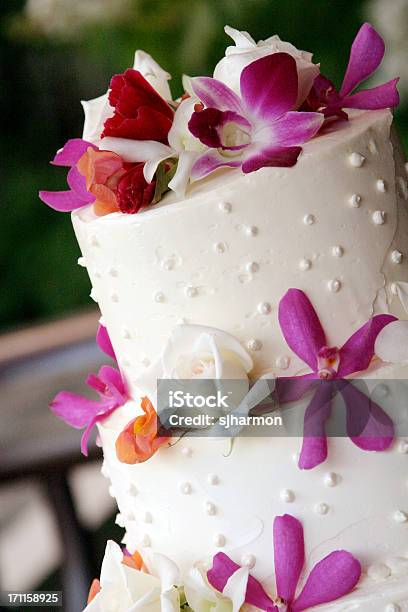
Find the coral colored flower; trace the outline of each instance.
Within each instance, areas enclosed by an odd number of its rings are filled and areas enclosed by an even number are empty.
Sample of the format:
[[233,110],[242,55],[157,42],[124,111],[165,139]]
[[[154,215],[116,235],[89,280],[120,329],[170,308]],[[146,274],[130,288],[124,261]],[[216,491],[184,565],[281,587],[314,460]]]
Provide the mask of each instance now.
[[349,381],[343,380],[348,376],[366,370],[369,366],[374,355],[374,347],[377,336],[385,326],[396,320],[394,316],[383,314],[374,316],[351,336],[340,349],[327,346],[326,336],[315,310],[305,293],[297,289],[290,289],[280,301],[278,314],[281,330],[288,345],[295,354],[308,365],[312,372],[302,376],[277,379],[277,392],[280,403],[297,400],[313,387],[316,387],[316,392],[305,412],[304,439],[299,464],[302,469],[310,469],[322,463],[327,457],[327,441],[324,424],[330,415],[333,393],[338,390],[342,395],[347,409],[347,430],[350,438],[360,449],[372,451],[382,451],[389,447],[393,440],[394,430],[392,422],[379,406],[366,396]]
[[241,167],[245,174],[266,166],[294,166],[302,149],[300,145],[314,136],[322,125],[323,119],[318,113],[294,112],[298,89],[298,79],[295,59],[287,53],[276,53],[256,60],[243,69],[240,78],[240,89],[241,97],[220,81],[207,77],[198,77],[191,79],[191,85],[195,94],[207,108],[193,112],[188,125],[191,133],[212,149],[199,157],[192,168],[192,179],[199,179],[221,166]]
[[[246,603],[268,612],[278,612],[283,608],[288,612],[301,612],[318,605],[334,601],[350,593],[359,581],[361,574],[361,565],[350,553],[343,550],[336,550],[317,563],[310,573],[300,593],[296,596],[297,586],[304,566],[305,560],[303,527],[297,519],[290,515],[276,517],[273,527],[276,590],[278,598],[274,600],[265,591],[260,583],[250,575],[248,579],[245,599]],[[213,565],[207,574],[210,584],[219,591],[223,592],[229,580],[241,568],[224,553],[218,553],[213,559]]]
[[152,140],[167,144],[167,135],[171,127],[174,113],[170,106],[166,102],[148,82],[139,71],[129,68],[122,74],[113,76],[110,83],[109,102],[114,109],[114,115],[106,120],[101,137],[115,137],[139,140]]
[[144,163],[137,164],[122,176],[118,184],[117,191],[117,203],[121,212],[131,214],[137,213],[141,208],[151,204],[155,194],[156,182],[155,178],[149,183],[145,180],[144,173]]
[[90,590],[88,595],[87,604],[90,604],[94,599],[101,589],[100,581],[98,579],[94,579],[91,584]]
[[[81,441],[81,450],[84,455],[88,455],[87,445],[90,433],[95,425],[106,418],[127,401],[127,393],[124,382],[119,371],[109,366],[102,366],[97,375],[91,374],[85,382],[100,395],[100,401],[93,401],[73,393],[65,391],[58,393],[51,403],[50,408],[54,413],[72,427],[80,429],[85,428]],[[115,355],[105,327],[100,326],[97,335],[97,341],[100,348],[111,357],[115,359]]]
[[381,63],[385,50],[385,45],[383,39],[369,23],[364,23],[357,34],[351,48],[349,61],[340,91],[338,92],[331,81],[322,75],[317,77],[306,101],[305,110],[318,111],[323,113],[325,117],[337,116],[347,120],[347,114],[342,110],[346,108],[372,110],[397,107],[399,103],[399,95],[396,87],[399,77],[376,87],[353,93],[357,86],[364,81],[375,72]]
[[95,150],[96,146],[82,139],[70,139],[56,155],[51,163],[52,165],[61,166],[65,166],[70,168],[67,175],[67,183],[71,190],[54,192],[46,191],[40,191],[39,196],[42,201],[55,210],[62,212],[68,212],[84,206],[95,201],[95,196],[87,190],[85,178],[81,175],[76,166],[77,162],[88,149]]
[[116,451],[118,459],[122,462],[128,464],[132,464],[141,463],[147,460],[157,451],[159,447],[167,443],[169,439],[168,437],[157,437],[158,425],[157,414],[152,404],[148,398],[144,397],[141,402],[141,407],[145,413],[137,417],[128,424],[118,437],[116,443]]
[[117,190],[120,179],[126,174],[127,170],[121,157],[115,153],[110,151],[102,151],[89,147],[76,164],[81,175],[85,177],[87,190],[95,196],[94,209],[95,214],[99,215],[103,215],[118,211]]

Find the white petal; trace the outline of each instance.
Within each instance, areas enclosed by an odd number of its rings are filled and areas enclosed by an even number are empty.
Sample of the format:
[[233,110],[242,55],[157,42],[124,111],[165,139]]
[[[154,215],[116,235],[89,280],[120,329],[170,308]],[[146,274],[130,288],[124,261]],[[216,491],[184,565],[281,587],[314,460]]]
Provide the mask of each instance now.
[[184,197],[188,183],[189,183],[191,173],[191,169],[196,160],[199,157],[200,153],[191,151],[182,151],[179,156],[177,168],[174,176],[169,183],[169,188],[175,192],[178,197]]
[[110,540],[107,543],[101,569],[100,580],[101,588],[109,587],[113,584],[118,585],[126,585],[126,578],[124,572],[124,567],[122,562],[123,558],[123,554],[119,546],[114,541]]
[[169,145],[177,151],[188,150],[202,151],[206,148],[198,139],[193,136],[188,127],[188,123],[194,110],[194,106],[198,100],[195,96],[182,101],[178,107],[175,113],[172,126],[170,129],[168,136]]
[[167,557],[156,552],[153,556],[153,560],[156,574],[160,581],[162,586],[162,592],[170,590],[173,586],[178,584],[180,579],[179,570],[176,564]]
[[398,296],[403,307],[408,314],[408,282],[399,281],[394,283],[396,289],[397,295]]
[[101,150],[113,151],[119,155],[127,162],[145,162],[157,157],[161,156],[164,158],[171,156],[172,149],[166,145],[158,142],[149,140],[143,141],[121,138],[107,137],[102,139],[99,146]]
[[244,49],[249,49],[257,45],[256,43],[249,33],[245,31],[240,31],[231,27],[227,25],[224,28],[225,33],[232,38],[235,43],[236,47]]
[[233,606],[232,612],[239,612],[239,611],[244,603],[249,573],[249,569],[246,567],[241,567],[229,578],[224,588],[223,593],[226,596],[231,599]]
[[191,84],[191,77],[185,74],[183,74],[182,77],[182,84],[184,91],[190,95],[192,97],[194,97],[194,93]]
[[134,65],[134,69],[139,71],[152,86],[165,100],[170,101],[172,100],[171,93],[168,82],[171,78],[170,74],[163,69],[161,67],[151,56],[142,50],[138,50],[135,54]]
[[143,170],[144,178],[149,184],[152,180],[159,164],[166,159],[167,159],[171,156],[168,152],[166,155],[161,155],[150,160],[146,162]]
[[375,353],[383,362],[398,363],[408,363],[408,321],[403,320],[399,320],[386,325],[378,335],[375,344]]
[[107,93],[99,97],[88,101],[82,101],[81,103],[83,107],[85,116],[83,132],[83,139],[93,143],[98,143],[106,120],[110,117],[113,116],[114,110],[110,105],[108,99],[108,95]]

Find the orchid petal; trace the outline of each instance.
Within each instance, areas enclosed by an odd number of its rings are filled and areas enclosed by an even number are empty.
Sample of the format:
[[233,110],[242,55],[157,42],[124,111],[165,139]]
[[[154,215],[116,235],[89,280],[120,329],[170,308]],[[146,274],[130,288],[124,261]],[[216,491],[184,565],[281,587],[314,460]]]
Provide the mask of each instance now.
[[282,332],[287,343],[294,353],[304,361],[315,372],[318,366],[318,352],[326,343],[325,334],[317,315],[310,301],[304,292],[298,289],[289,289],[285,295],[280,301],[278,317]]
[[328,453],[326,432],[325,428],[326,422],[331,413],[332,382],[321,381],[314,396],[306,409],[304,419],[304,433],[303,442],[298,464],[299,468],[307,470],[312,469],[325,461]]
[[110,106],[108,98],[108,92],[96,98],[88,101],[82,101],[81,103],[83,107],[85,117],[83,131],[83,139],[91,142],[99,144],[104,127],[105,121],[113,115],[114,109]]
[[331,553],[318,563],[316,565],[311,572],[299,596],[293,604],[291,608],[292,612],[299,612],[318,605],[336,600],[352,591],[360,579],[361,573],[361,566],[358,560],[354,558],[351,554],[345,551],[339,550]]
[[241,74],[240,80],[241,94],[247,110],[250,114],[269,121],[280,117],[285,113],[293,109],[296,103],[298,88],[298,80],[296,63],[293,57],[285,53],[275,53],[256,60],[244,68]]
[[72,191],[39,191],[39,198],[52,209],[61,212],[70,212],[86,205],[90,201],[85,201]]
[[400,99],[398,91],[396,86],[400,78],[396,78],[374,88],[367,89],[346,97],[342,101],[342,106],[346,108],[364,109],[371,110],[389,108],[393,108],[399,105]]
[[96,336],[96,341],[100,349],[106,354],[116,361],[117,361],[116,357],[109,335],[106,327],[101,324],[99,325]]
[[[302,147],[283,147],[273,146],[270,148],[265,148],[251,154],[247,155],[245,160],[242,164],[242,171],[245,173],[253,172],[264,167],[292,167],[296,162],[302,150]],[[254,151],[255,147],[251,147],[250,150]]]
[[176,152],[181,152],[185,150],[199,152],[204,150],[204,146],[198,139],[193,136],[188,127],[189,120],[195,111],[195,106],[198,101],[193,92],[191,92],[192,97],[187,98],[180,103],[175,113],[172,125],[168,134],[168,141],[171,148]]
[[99,371],[98,374],[99,379],[107,386],[109,391],[113,397],[117,405],[121,405],[125,403],[126,399],[126,388],[120,372],[116,369],[110,366],[102,366]]
[[68,185],[72,191],[86,203],[90,203],[95,201],[95,196],[91,193],[87,191],[86,186],[86,181],[85,177],[81,174],[75,166],[70,168],[67,174],[67,181]]
[[145,162],[143,170],[143,175],[147,183],[151,183],[158,168],[159,164],[169,158],[169,154],[167,154],[158,156],[146,162]]
[[[228,581],[235,572],[240,569],[240,566],[234,562],[224,553],[218,553],[214,556],[212,568],[207,573],[207,577],[210,584],[216,589],[222,593]],[[256,579],[249,575],[248,580],[245,600],[248,604],[256,606],[264,610],[276,610],[272,599],[266,593],[262,586]]]
[[62,391],[55,396],[50,405],[52,412],[66,423],[75,428],[80,429],[86,426],[101,410],[101,403],[97,402],[67,391]]
[[52,165],[61,166],[74,166],[77,162],[87,150],[89,147],[96,148],[93,144],[83,139],[75,138],[67,141],[63,148],[58,151],[51,163]]
[[385,362],[401,364],[408,363],[408,321],[404,320],[397,320],[392,322],[380,331],[375,342],[374,352],[383,361]]
[[191,85],[195,94],[204,105],[208,108],[215,108],[221,111],[234,111],[242,114],[242,104],[239,96],[232,91],[227,85],[216,79],[209,77],[195,77],[191,79]]
[[[89,422],[81,437],[81,445],[80,443],[81,453],[86,457],[88,457],[88,444],[89,438],[93,428],[94,428],[98,421],[100,421],[102,417],[97,415]],[[106,416],[108,415],[103,415]]]
[[299,145],[309,140],[318,132],[324,121],[324,118],[321,113],[303,112],[288,112],[279,119],[273,122],[266,128],[262,129],[254,135],[253,143],[261,142],[266,138],[268,144],[272,146],[275,142],[280,147],[289,147],[295,145]]
[[170,74],[163,69],[149,54],[141,50],[137,50],[135,53],[134,63],[133,68],[141,73],[142,75],[159,94],[163,98],[168,101],[172,100],[171,93],[168,82],[171,78]]
[[306,395],[317,383],[317,376],[314,372],[302,376],[282,377],[278,377],[276,380],[276,393],[277,399],[280,405],[291,402],[297,401]]
[[175,192],[178,197],[184,197],[188,183],[190,179],[191,170],[200,153],[193,151],[182,151],[179,156],[176,172],[168,185],[171,190]]
[[295,518],[289,515],[284,515],[275,518],[273,528],[274,551],[276,584],[278,596],[284,600],[289,602],[293,601],[295,594],[297,584],[305,561],[304,554],[304,543],[303,528],[300,522]]
[[[193,113],[188,124],[189,129],[192,134],[208,147],[215,148],[222,148],[230,150],[238,150],[248,146],[250,140],[251,124],[240,114],[230,111],[221,111],[215,108],[207,108],[201,111]],[[227,124],[234,124],[242,129],[238,132],[244,136],[244,140],[241,144],[229,146],[225,139],[223,132],[223,127]]]
[[[245,31],[240,31],[227,25],[224,28],[225,33],[235,42],[236,48],[243,49],[252,49],[257,46],[255,40],[251,37],[249,33]],[[228,51],[227,49],[226,55],[228,55]]]
[[393,441],[394,437],[394,426],[392,421],[382,408],[377,404],[367,395],[358,389],[352,381],[342,381],[339,384],[340,390],[346,406],[347,416],[347,433],[354,444],[363,450],[380,452],[389,448]]
[[162,156],[164,159],[171,156],[173,151],[169,146],[159,142],[150,140],[135,140],[126,138],[106,137],[102,139],[100,146],[100,150],[112,151],[121,156],[124,161],[133,163],[150,161],[153,158]]
[[240,167],[242,163],[242,160],[233,159],[222,155],[216,150],[208,151],[203,154],[196,160],[191,169],[191,180],[194,181],[201,179],[217,169],[224,166],[233,167]]
[[339,93],[341,97],[345,97],[360,83],[369,77],[379,66],[383,58],[385,50],[385,45],[383,39],[369,23],[364,23],[357,34],[352,45],[348,64],[342,86]]
[[338,377],[344,377],[356,372],[366,370],[370,363],[374,354],[374,347],[377,336],[385,326],[396,320],[395,316],[383,314],[385,315],[377,315],[373,317],[350,337],[342,347],[339,352],[339,365],[337,373]]

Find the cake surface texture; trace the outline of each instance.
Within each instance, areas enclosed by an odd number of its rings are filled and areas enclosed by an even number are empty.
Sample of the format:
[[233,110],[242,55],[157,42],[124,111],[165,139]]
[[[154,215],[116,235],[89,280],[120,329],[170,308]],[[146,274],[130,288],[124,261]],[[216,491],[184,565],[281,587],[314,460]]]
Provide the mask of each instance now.
[[[99,405],[62,391],[51,404],[55,413],[73,426],[85,429],[81,450],[86,453],[87,436],[95,424],[104,455],[103,470],[118,505],[117,523],[124,528],[123,550],[109,541],[99,583],[92,587],[87,612],[165,611],[224,612],[326,610],[330,612],[408,612],[408,432],[405,421],[408,380],[408,171],[393,123],[392,108],[397,105],[396,79],[377,88],[353,91],[379,64],[385,51],[382,39],[368,23],[363,25],[354,41],[343,85],[338,92],[308,54],[275,37],[257,43],[245,32],[225,28],[234,41],[211,77],[195,77],[184,83],[186,93],[181,100],[172,101],[167,74],[146,54],[137,51],[134,68],[112,78],[109,93],[84,104],[86,117],[83,139],[70,140],[53,161],[70,167],[68,197],[42,191],[41,198],[56,210],[70,211],[81,253],[80,264],[86,267],[101,314],[98,342],[119,368],[104,367],[86,382],[100,394]],[[246,401],[261,384],[269,384],[277,401],[272,414],[287,410],[288,419],[279,435],[220,435],[167,437],[157,424],[157,379],[241,380]],[[346,435],[326,435],[326,422],[336,414],[345,422]],[[360,410],[365,416],[356,433],[352,424]],[[363,393],[352,385],[364,381]],[[364,67],[360,59],[371,50]]]

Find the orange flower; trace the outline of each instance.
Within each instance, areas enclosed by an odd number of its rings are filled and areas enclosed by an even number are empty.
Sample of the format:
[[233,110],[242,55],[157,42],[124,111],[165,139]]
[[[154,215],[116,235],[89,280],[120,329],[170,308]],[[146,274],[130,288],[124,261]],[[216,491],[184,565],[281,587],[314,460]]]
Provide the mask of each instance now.
[[135,551],[132,555],[126,554],[123,555],[123,564],[133,569],[147,573],[149,573],[147,568],[144,562],[142,557],[138,551]]
[[93,205],[95,213],[100,216],[119,211],[116,194],[119,181],[126,172],[122,158],[115,153],[108,151],[101,151],[88,146],[87,150],[77,162],[77,169],[86,179],[86,187],[88,191],[94,195],[96,199]]
[[100,582],[98,579],[94,579],[92,582],[89,592],[87,603],[88,605],[94,599],[101,589]]
[[144,396],[141,403],[144,414],[139,416],[128,424],[118,437],[116,443],[116,451],[118,459],[122,462],[128,464],[142,463],[151,457],[157,450],[161,446],[167,443],[169,439],[168,437],[157,437],[157,414],[152,404],[148,398]]

